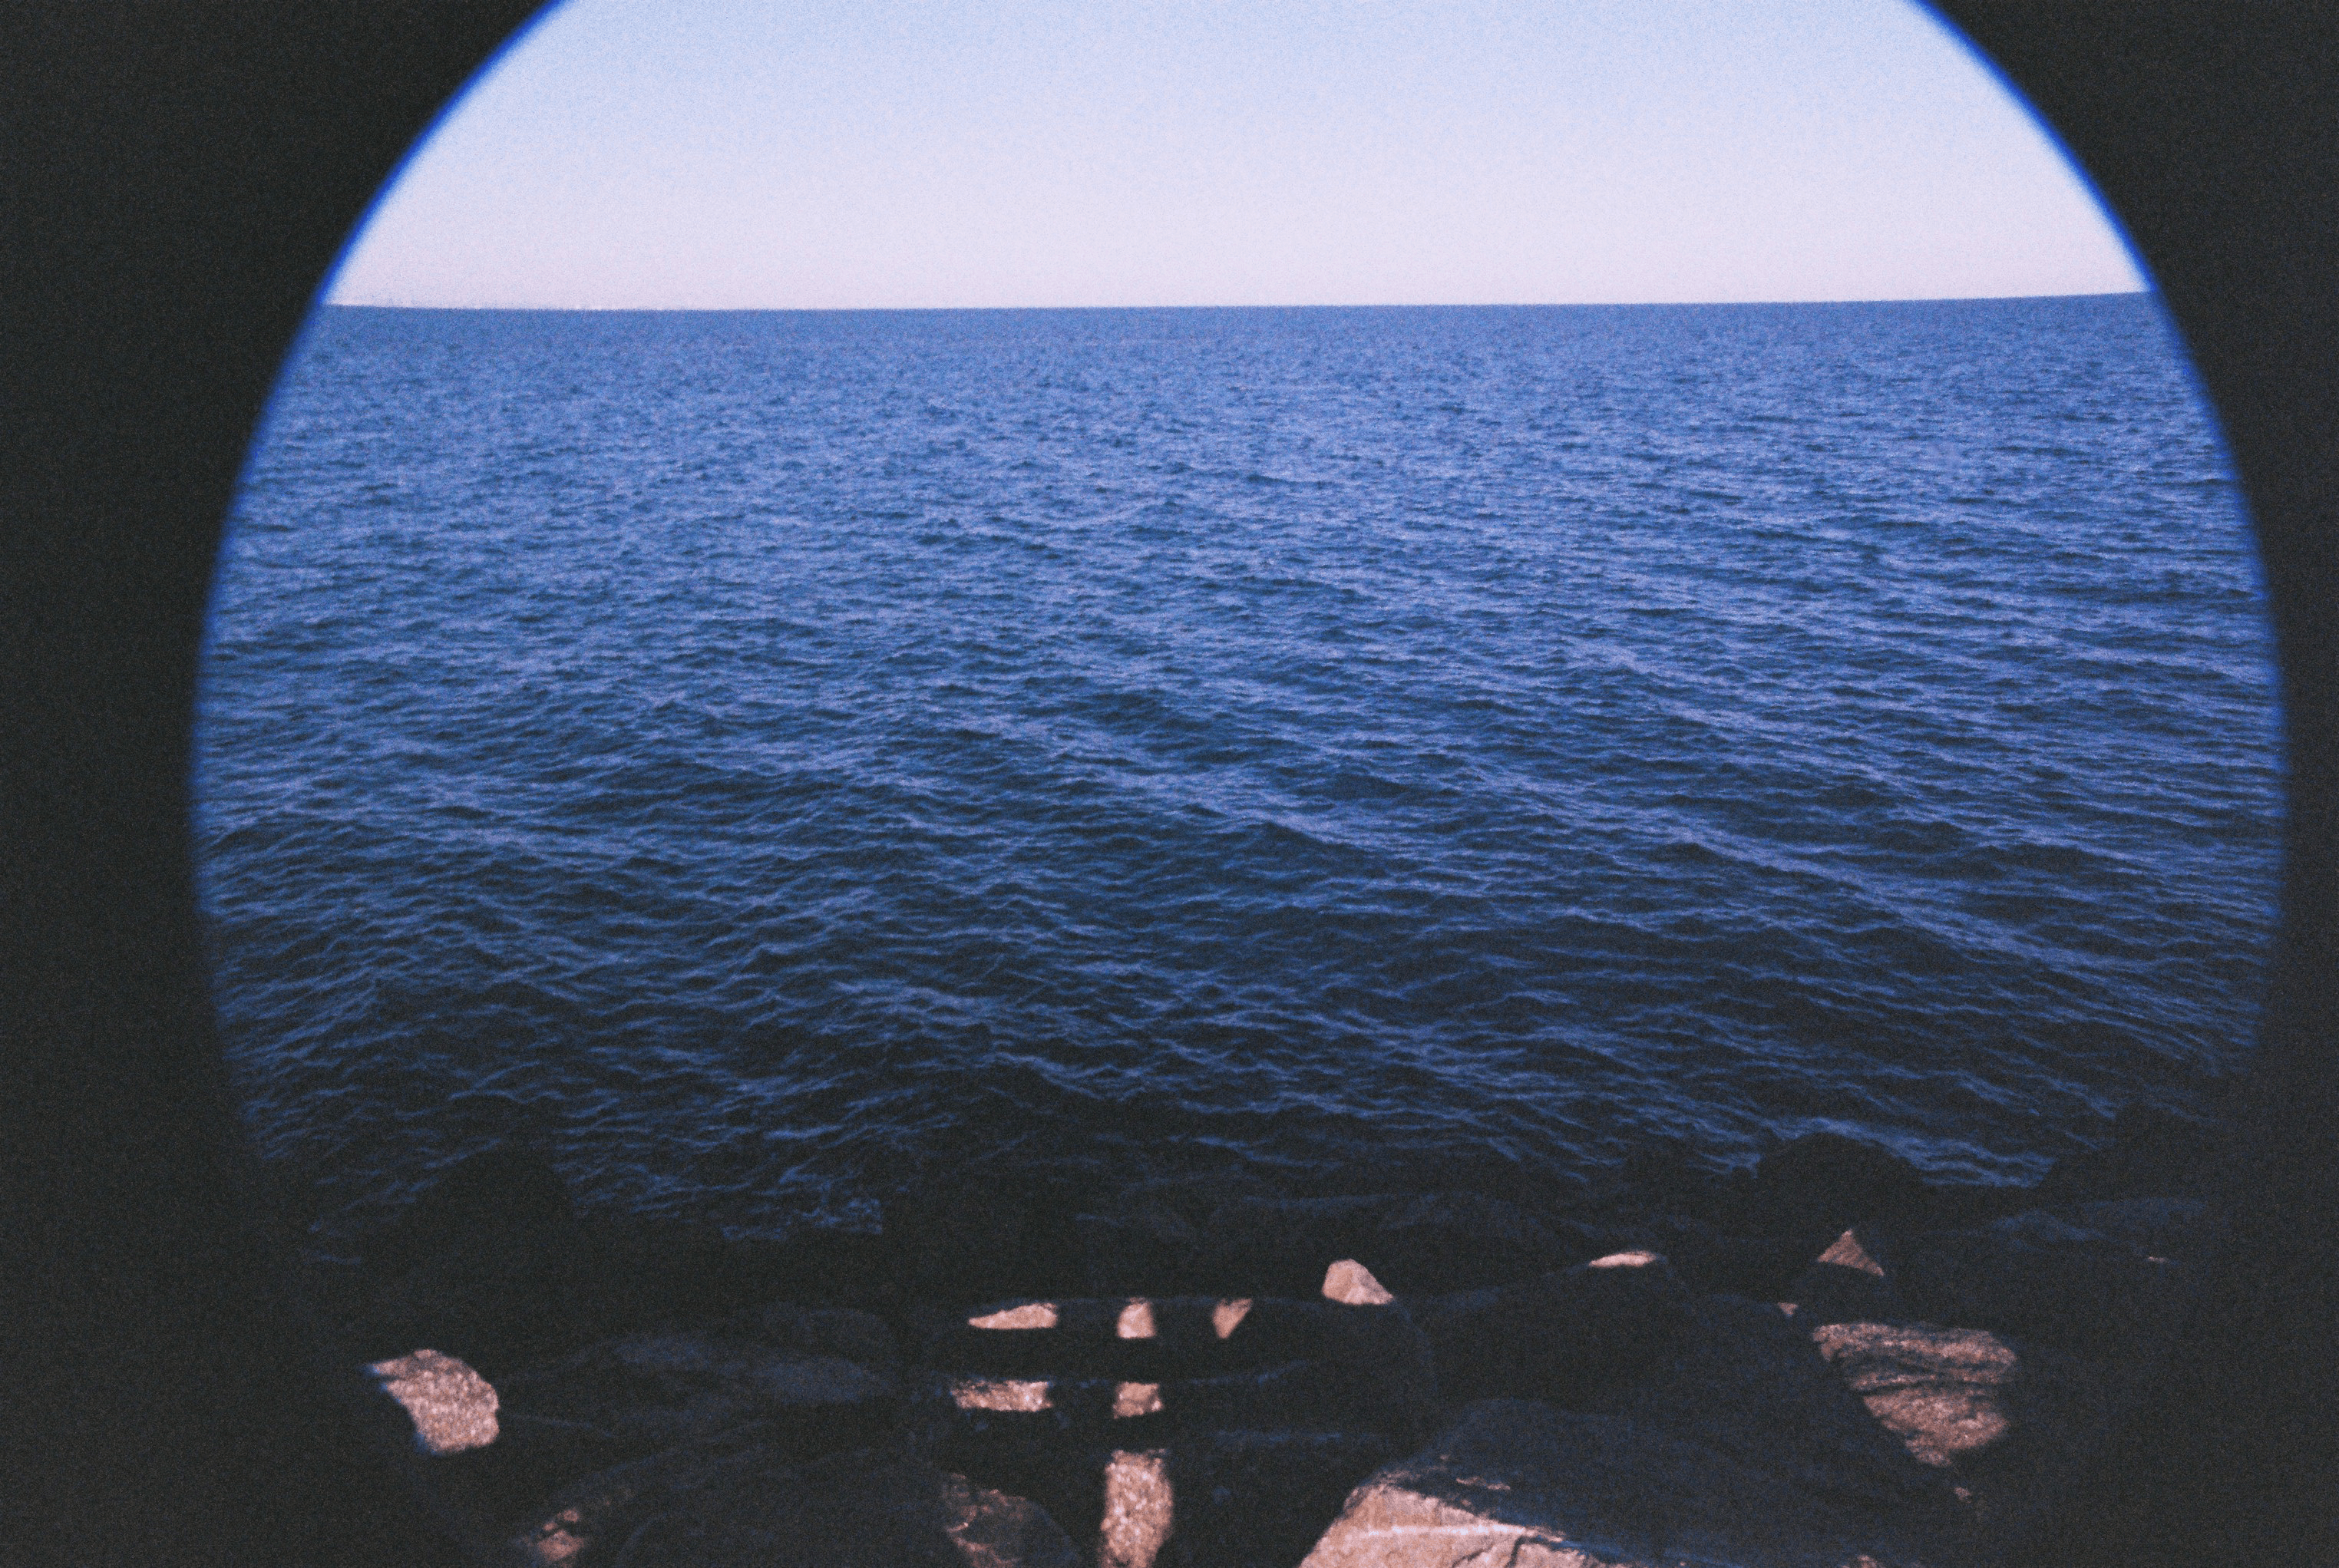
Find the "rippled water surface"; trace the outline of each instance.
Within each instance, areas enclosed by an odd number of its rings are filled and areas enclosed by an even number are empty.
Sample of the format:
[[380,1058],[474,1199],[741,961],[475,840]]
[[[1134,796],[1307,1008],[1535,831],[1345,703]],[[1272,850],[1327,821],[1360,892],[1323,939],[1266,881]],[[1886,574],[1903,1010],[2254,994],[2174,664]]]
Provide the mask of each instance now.
[[1811,1127],[1868,1131],[1945,1173],[2018,1178],[2068,1148],[2085,1115],[2137,1097],[2178,1100],[2248,1045],[2272,914],[2280,795],[2272,680],[2254,559],[2217,439],[2155,303],[2147,299],[1852,306],[668,315],[321,311],[279,392],[222,559],[200,713],[199,835],[220,1009],[255,1129],[360,1212],[516,1124],[535,1127],[590,1198],[755,1228],[864,1218],[873,1180],[980,1147],[1276,1171],[1421,1168],[1472,1154],[1581,1171],[1645,1133],[1680,1133],[1729,1160]]

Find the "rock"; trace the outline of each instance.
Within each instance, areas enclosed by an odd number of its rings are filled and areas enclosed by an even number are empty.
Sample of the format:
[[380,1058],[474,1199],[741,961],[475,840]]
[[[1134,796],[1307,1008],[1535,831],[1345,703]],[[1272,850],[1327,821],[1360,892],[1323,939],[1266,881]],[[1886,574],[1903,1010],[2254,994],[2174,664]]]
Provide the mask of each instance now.
[[1754,1200],[1772,1234],[1836,1233],[1860,1221],[1890,1220],[1920,1211],[1928,1200],[1922,1176],[1908,1159],[1872,1144],[1830,1132],[1807,1134],[1765,1155],[1755,1168]]
[[1378,1306],[1393,1302],[1396,1298],[1365,1267],[1352,1258],[1335,1261],[1327,1269],[1320,1289],[1325,1299],[1347,1306]]
[[1583,1228],[1562,1226],[1571,1233],[1564,1244],[1554,1230],[1510,1202],[1484,1194],[1465,1190],[1426,1195],[1397,1206],[1365,1242],[1357,1257],[1393,1288],[1402,1294],[1448,1292],[1513,1283],[1582,1261],[1594,1251]]
[[2080,1232],[2048,1217],[2053,1229],[2034,1222],[2002,1229],[1920,1233],[1899,1239],[1892,1249],[1893,1282],[1911,1317],[1944,1325],[1984,1329],[2113,1363],[2141,1363],[2156,1355],[2181,1325],[2194,1288],[2184,1270],[2107,1237]]
[[1173,1444],[1167,1449],[1168,1476],[1175,1526],[1158,1568],[1242,1568],[1297,1563],[1339,1513],[1351,1488],[1398,1453],[1387,1438],[1376,1434],[1281,1431],[1221,1431],[1199,1439]]
[[[929,1335],[930,1358],[940,1366],[921,1389],[922,1406],[939,1415],[942,1427],[970,1442],[1048,1437],[1085,1447],[1102,1442],[1152,1447],[1170,1434],[1218,1427],[1371,1431],[1415,1441],[1435,1420],[1437,1393],[1426,1342],[1401,1307],[1278,1302],[1207,1304],[1242,1308],[1203,1320],[1229,1331],[1225,1341],[1206,1340],[1194,1332],[1201,1301],[1140,1302],[1123,1304],[1121,1326],[1140,1314],[1144,1337],[1107,1340],[1098,1331],[1099,1302],[1028,1303],[985,1314],[977,1321],[995,1326],[971,1335],[945,1329]],[[1010,1342],[993,1349],[983,1337]]]
[[1102,1479],[1102,1502],[1096,1555],[1098,1568],[1153,1568],[1174,1526],[1174,1501],[1164,1453],[1116,1451],[1106,1463]]
[[872,1441],[896,1418],[899,1386],[893,1377],[838,1356],[809,1354],[699,1333],[633,1335],[585,1349],[551,1366],[514,1376],[503,1386],[505,1403],[517,1414],[588,1425],[640,1452],[706,1438],[754,1422],[766,1429],[768,1444],[799,1456]]
[[520,1563],[577,1568],[611,1563],[637,1522],[701,1494],[760,1480],[780,1464],[780,1457],[763,1446],[761,1429],[750,1426],[600,1469],[560,1487],[549,1499],[529,1508],[507,1530],[508,1555]]
[[743,1302],[782,1300],[867,1307],[887,1304],[892,1294],[888,1278],[891,1253],[883,1238],[876,1233],[829,1228],[804,1228],[779,1239],[760,1238],[725,1241],[716,1259],[724,1288]]
[[1357,1257],[1400,1200],[1388,1195],[1290,1199],[1241,1198],[1222,1206],[1211,1218],[1204,1232],[1205,1267],[1212,1287],[1266,1297],[1305,1297],[1314,1294],[1332,1263]]
[[1306,1560],[1304,1568],[1451,1568],[1462,1563],[1500,1563],[1515,1568],[1642,1568],[1657,1563],[1761,1564],[1764,1568],[1900,1568],[1939,1561],[1937,1541],[1900,1522],[1840,1505],[1699,1445],[1616,1416],[1565,1412],[1532,1401],[1500,1399],[1472,1405],[1456,1425],[1423,1451],[1382,1470],[1359,1485]]
[[492,1444],[432,1461],[430,1474],[436,1492],[472,1521],[474,1534],[497,1538],[526,1523],[531,1510],[570,1484],[640,1456],[640,1448],[587,1424],[534,1416],[507,1409],[500,1413],[498,1436]]
[[1732,1236],[1701,1221],[1679,1217],[1661,1217],[1643,1223],[1594,1231],[1594,1254],[1634,1249],[1652,1250],[1666,1257],[1692,1294],[1732,1294],[1760,1300],[1787,1299],[1791,1284],[1811,1261],[1809,1247],[1794,1239]]
[[1949,1501],[1936,1476],[1912,1460],[1843,1384],[1814,1346],[1808,1329],[1773,1306],[1717,1296],[1691,1304],[1671,1345],[1639,1380],[1589,1399],[1584,1407],[1710,1449],[1752,1471],[1771,1473],[1811,1494],[1893,1513],[1943,1510]]
[[1900,1439],[1912,1457],[1949,1473],[1989,1546],[2011,1545],[2028,1521],[2052,1502],[2103,1443],[2112,1416],[2112,1402],[2101,1375],[2081,1360],[1980,1331],[1918,1325],[1849,1323],[1820,1326],[1812,1336],[1818,1348],[1879,1424]]
[[1492,1397],[1529,1397],[1572,1403],[1637,1373],[1663,1348],[1682,1322],[1687,1295],[1672,1268],[1660,1257],[1640,1266],[1583,1265],[1514,1286],[1448,1296],[1416,1297],[1406,1304],[1431,1347],[1438,1390],[1446,1400],[1456,1403]]
[[1887,1268],[1876,1255],[1880,1248],[1879,1242],[1857,1228],[1846,1230],[1788,1287],[1785,1299],[1794,1304],[1798,1323],[1805,1326],[1827,1323],[1896,1320],[1907,1316],[1906,1308],[1891,1284]]
[[373,1364],[369,1369],[413,1422],[417,1446],[430,1455],[446,1455],[488,1445],[498,1436],[498,1395],[495,1388],[461,1360],[427,1348]]
[[[1040,1501],[1075,1542],[1109,1545],[1124,1558],[1137,1558],[1149,1542],[1157,1551],[1155,1568],[1246,1568],[1297,1562],[1337,1514],[1351,1487],[1400,1451],[1383,1435],[1353,1432],[1224,1430],[1174,1434],[1140,1445],[1060,1445],[1031,1440],[1002,1445],[963,1462],[955,1456],[944,1461],[982,1483]],[[1160,1535],[1147,1526],[1165,1520],[1169,1529]],[[1101,1538],[1116,1517],[1110,1543]]]
[[864,1452],[843,1454],[808,1464],[788,1464],[772,1449],[748,1446],[685,1448],[587,1479],[555,1500],[512,1543],[520,1562],[582,1568],[622,1563],[625,1568],[720,1568],[731,1564],[784,1568],[1076,1568],[1080,1557],[1046,1512],[1025,1499],[997,1493],[925,1464]]

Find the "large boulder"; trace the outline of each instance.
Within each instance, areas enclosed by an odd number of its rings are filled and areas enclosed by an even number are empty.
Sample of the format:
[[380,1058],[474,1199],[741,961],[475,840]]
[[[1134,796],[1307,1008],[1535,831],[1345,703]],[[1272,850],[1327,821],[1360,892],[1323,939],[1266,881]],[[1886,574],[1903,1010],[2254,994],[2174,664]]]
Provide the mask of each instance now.
[[1981,1331],[1908,1324],[1844,1323],[1817,1327],[1811,1338],[1844,1385],[1917,1461],[1945,1473],[1989,1546],[2004,1548],[2058,1494],[2101,1445],[2112,1418],[2112,1399],[2101,1372],[2082,1360]]
[[1804,1327],[1775,1306],[1716,1296],[1693,1303],[1671,1345],[1641,1379],[1591,1400],[1586,1407],[1712,1450],[1752,1471],[1769,1473],[1806,1494],[1897,1514],[1946,1515],[1950,1501],[1938,1476],[1910,1458],[1831,1369]]
[[1537,1402],[1505,1399],[1473,1404],[1451,1430],[1420,1452],[1379,1471],[1358,1486],[1307,1559],[1303,1568],[1451,1568],[1461,1563],[1500,1563],[1518,1568],[1633,1568],[1685,1562],[1750,1568],[1909,1568],[1941,1562],[1941,1541],[1901,1521],[1812,1493],[1712,1449],[1622,1416],[1563,1411]]
[[683,1447],[588,1478],[555,1498],[511,1538],[512,1553],[520,1563],[569,1568],[1074,1568],[1081,1561],[1053,1520],[1038,1505],[914,1461],[868,1452],[840,1454],[810,1464],[792,1464],[773,1449],[738,1441]]
[[1638,1374],[1664,1348],[1683,1322],[1688,1294],[1663,1258],[1645,1253],[1616,1255],[1511,1286],[1445,1296],[1411,1297],[1405,1305],[1430,1346],[1439,1393],[1452,1404],[1500,1396],[1575,1402]]
[[1173,1526],[1156,1568],[1245,1568],[1297,1563],[1340,1512],[1351,1489],[1377,1468],[1399,1453],[1387,1438],[1369,1433],[1290,1431],[1220,1431],[1168,1446],[1164,1472],[1172,1505]]

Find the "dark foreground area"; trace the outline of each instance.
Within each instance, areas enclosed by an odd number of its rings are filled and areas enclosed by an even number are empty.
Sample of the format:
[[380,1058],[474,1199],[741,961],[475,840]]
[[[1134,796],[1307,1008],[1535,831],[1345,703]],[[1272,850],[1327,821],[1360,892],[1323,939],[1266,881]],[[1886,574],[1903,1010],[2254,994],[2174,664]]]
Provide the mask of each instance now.
[[311,1253],[315,1287],[349,1347],[408,1411],[446,1498],[509,1562],[617,1568],[673,1564],[933,1564],[1215,1568],[1463,1563],[1928,1565],[1999,1562],[2144,1392],[2193,1295],[2192,1265],[2216,1240],[2186,1171],[2198,1169],[2202,1123],[2133,1108],[2034,1186],[1941,1186],[1879,1147],[1821,1133],[1774,1146],[1754,1167],[1716,1170],[1684,1149],[1649,1145],[1604,1178],[1564,1192],[1288,1193],[1240,1175],[1111,1182],[1098,1172],[982,1161],[887,1198],[881,1233],[814,1231],[777,1242],[578,1211],[548,1162],[515,1144],[473,1158],[346,1256]]

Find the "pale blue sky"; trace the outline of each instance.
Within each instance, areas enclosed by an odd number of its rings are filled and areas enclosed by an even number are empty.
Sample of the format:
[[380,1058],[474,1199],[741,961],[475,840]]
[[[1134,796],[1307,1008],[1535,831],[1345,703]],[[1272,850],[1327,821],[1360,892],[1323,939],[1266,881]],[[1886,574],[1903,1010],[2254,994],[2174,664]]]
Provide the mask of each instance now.
[[1827,300],[2102,292],[2144,286],[2127,249],[2058,149],[1981,62],[1929,11],[1897,0],[566,0],[495,63],[426,141],[363,229],[328,296],[345,302],[521,306],[787,308]]

